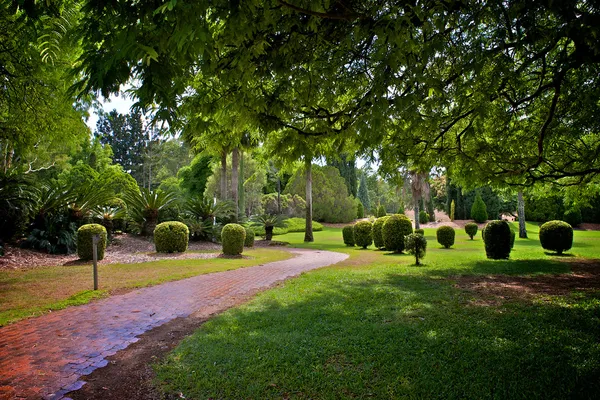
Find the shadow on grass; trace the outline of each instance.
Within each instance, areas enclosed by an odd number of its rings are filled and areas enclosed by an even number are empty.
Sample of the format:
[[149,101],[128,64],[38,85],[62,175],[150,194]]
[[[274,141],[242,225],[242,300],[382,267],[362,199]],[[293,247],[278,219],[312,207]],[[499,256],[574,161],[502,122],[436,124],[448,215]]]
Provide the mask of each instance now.
[[542,274],[549,274],[566,273],[570,271],[570,267],[565,263],[555,260],[540,259],[514,260],[480,260],[471,262],[463,268],[429,268],[423,272],[426,276],[435,276],[466,275],[496,274],[519,275]]

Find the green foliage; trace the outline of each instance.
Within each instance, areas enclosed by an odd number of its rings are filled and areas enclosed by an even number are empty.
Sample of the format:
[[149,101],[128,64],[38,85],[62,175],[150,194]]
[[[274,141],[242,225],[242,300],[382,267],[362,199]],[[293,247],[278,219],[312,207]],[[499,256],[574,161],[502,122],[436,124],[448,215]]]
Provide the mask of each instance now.
[[257,227],[256,231],[259,233],[263,229],[265,233],[265,240],[271,240],[273,235],[274,228],[286,228],[286,217],[281,215],[262,214],[258,215],[252,216],[250,220],[252,225]]
[[356,199],[357,209],[357,219],[361,219],[364,218],[364,207],[362,203],[359,199]]
[[419,213],[419,223],[422,224],[426,224],[429,220],[429,216],[426,211],[422,210]]
[[357,197],[363,205],[364,208],[366,212],[369,212],[371,209],[370,201],[365,173],[362,173],[360,176],[359,186],[358,188]]
[[573,230],[570,224],[563,221],[554,220],[544,223],[540,228],[539,235],[540,243],[544,249],[553,251],[560,255],[565,251],[571,249],[573,242]]
[[416,229],[414,231],[415,234],[419,234],[424,236],[424,229],[420,228]]
[[234,256],[242,254],[245,241],[246,232],[243,226],[236,224],[231,223],[224,226],[221,232],[221,237],[223,249],[223,254],[231,256]]
[[178,221],[166,221],[168,222],[163,222],[157,225],[154,231],[154,241],[157,252],[166,253],[181,252],[185,252],[188,247],[189,234],[190,234],[188,227],[184,224]]
[[344,178],[347,187],[348,193],[354,197],[357,197],[357,182],[356,165],[356,161],[354,157],[350,157],[346,154],[342,154],[336,157],[331,157],[327,159],[328,165],[332,166],[338,169],[342,178]]
[[569,224],[573,227],[575,227],[579,226],[582,222],[582,214],[580,209],[576,207],[575,207],[568,210],[564,213],[563,220]]
[[244,227],[245,231],[244,247],[252,247],[254,246],[255,236],[255,231],[250,227]]
[[420,266],[420,259],[424,258],[426,253],[427,241],[425,237],[421,234],[416,232],[405,236],[405,250],[409,253],[415,255],[415,264]]
[[352,247],[356,244],[354,236],[354,226],[352,225],[347,225],[343,227],[342,232],[344,244],[346,244],[346,246]]
[[192,197],[202,197],[205,191],[208,179],[213,173],[211,164],[213,159],[212,157],[199,154],[194,158],[189,166],[185,166],[180,169],[177,174],[179,181],[179,186],[184,190],[186,194]]
[[105,227],[108,236],[108,240],[111,240],[114,228],[115,221],[118,220],[122,221],[127,215],[125,207],[115,206],[111,206],[107,205],[96,208],[93,212],[94,219],[99,220],[100,224]]
[[383,225],[385,221],[390,217],[388,216],[384,216],[376,219],[373,223],[373,228],[372,226],[373,234],[373,242],[375,247],[379,249],[380,249],[385,247],[383,239],[382,230]]
[[150,235],[154,230],[158,221],[159,213],[168,207],[176,200],[173,194],[159,191],[151,191],[145,188],[143,188],[138,191],[129,191],[122,197],[126,203],[129,216],[138,227],[140,231],[143,235]]
[[373,239],[372,232],[372,223],[368,221],[358,221],[354,226],[354,236],[356,245],[365,249],[372,244]]
[[472,223],[467,223],[464,228],[466,233],[470,238],[472,241],[478,230],[478,225],[475,223],[470,222]]
[[514,246],[516,235],[515,231],[511,229],[510,244],[511,249],[515,248],[514,247]]
[[450,220],[453,221],[455,220],[455,201],[453,200],[451,201],[450,212]]
[[447,249],[454,245],[455,239],[455,231],[452,227],[448,226],[442,226],[437,229],[436,233],[436,237],[439,244],[443,246]]
[[435,213],[434,204],[432,198],[429,198],[429,199],[426,204],[426,210],[428,217],[428,221],[431,222],[435,222]]
[[397,214],[405,214],[405,208],[404,203],[400,203],[400,206],[399,206]]
[[383,242],[386,250],[400,253],[404,250],[405,242],[404,238],[412,233],[413,229],[411,220],[407,216],[400,214],[393,214],[383,223],[382,232]]
[[511,251],[511,229],[506,221],[497,220],[489,222],[482,231],[482,235],[485,245],[486,256],[490,259],[508,259]]
[[[281,213],[289,217],[304,217],[305,215],[306,202],[302,197],[297,194],[281,194],[279,198]],[[261,196],[261,203],[264,213],[269,214],[278,214],[278,197],[277,193],[271,193]]]
[[[285,223],[287,232],[304,232],[306,227],[306,218],[299,218],[289,218],[285,220]],[[313,231],[323,231],[323,226],[320,222],[312,221]]]
[[487,221],[488,217],[487,208],[479,192],[477,192],[474,203],[471,208],[471,218],[475,220],[475,222],[480,223]]
[[76,248],[77,223],[73,222],[65,210],[63,210],[37,216],[32,229],[23,243],[23,247],[31,248],[44,251],[50,254],[70,254],[74,252]]
[[375,215],[376,218],[380,218],[386,216],[387,214],[384,204],[383,206],[382,204],[378,206],[376,210]]
[[232,202],[226,201],[218,201],[216,204],[212,199],[204,198],[201,196],[195,196],[187,199],[183,205],[183,209],[184,221],[190,231],[191,240],[212,240],[217,234],[222,225],[231,221],[234,215],[234,206]]
[[102,225],[96,224],[87,224],[81,226],[77,231],[77,253],[80,259],[85,260],[93,260],[93,235],[99,235],[100,239],[97,245],[97,259],[101,261],[104,257],[107,244],[107,234],[106,230]]
[[18,233],[24,231],[27,224],[36,211],[39,193],[33,183],[18,175],[19,174],[0,174],[0,241],[8,241]]
[[546,191],[543,193],[530,193],[524,195],[525,208],[527,220],[538,222],[545,222],[553,220],[558,220],[562,218],[564,213],[565,208],[562,196],[559,194],[552,191]]

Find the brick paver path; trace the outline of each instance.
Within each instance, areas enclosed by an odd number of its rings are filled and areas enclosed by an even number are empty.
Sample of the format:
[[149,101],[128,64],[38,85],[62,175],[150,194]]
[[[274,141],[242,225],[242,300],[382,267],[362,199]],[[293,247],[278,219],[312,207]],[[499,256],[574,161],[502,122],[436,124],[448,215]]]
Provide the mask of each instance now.
[[136,342],[138,335],[178,317],[185,317],[197,311],[210,313],[224,309],[233,304],[236,298],[245,297],[268,287],[281,280],[298,275],[303,272],[340,262],[348,255],[332,252],[294,249],[292,259],[229,271],[203,275],[136,290],[81,306],[73,307],[16,323],[0,329],[0,399],[26,398],[62,399],[65,393],[80,388],[85,383],[78,378],[108,364],[106,358]]

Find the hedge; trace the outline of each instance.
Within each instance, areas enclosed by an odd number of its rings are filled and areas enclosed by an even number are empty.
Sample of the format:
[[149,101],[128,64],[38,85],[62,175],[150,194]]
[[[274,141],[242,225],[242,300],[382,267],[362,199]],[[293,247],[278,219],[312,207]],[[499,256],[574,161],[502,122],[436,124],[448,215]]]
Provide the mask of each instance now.
[[445,247],[447,249],[454,245],[455,239],[455,231],[452,227],[448,226],[440,226],[436,232],[436,236],[438,243]]
[[253,247],[254,245],[255,237],[255,233],[252,227],[244,227],[245,231],[244,247]]
[[354,236],[357,247],[358,246],[366,249],[372,242],[372,223],[368,221],[358,221],[354,226]]
[[379,249],[383,248],[385,247],[383,242],[382,229],[383,225],[386,220],[390,218],[390,216],[384,216],[379,218],[378,218],[374,221],[373,226],[373,242],[375,247]]
[[486,254],[487,258],[492,259],[508,259],[511,251],[511,230],[509,225],[506,221],[496,220],[488,223],[482,231],[482,236],[484,241]]
[[399,253],[403,251],[405,247],[405,236],[409,235],[413,232],[411,220],[407,216],[400,214],[394,214],[385,221],[382,228],[382,234],[384,245],[387,250]]
[[97,234],[101,236],[97,246],[97,259],[101,260],[104,258],[107,241],[107,232],[104,226],[97,224],[85,224],[80,227],[77,232],[77,253],[80,259],[85,260],[93,260],[93,236]]
[[246,231],[242,225],[231,223],[224,226],[221,232],[221,238],[222,242],[223,254],[228,255],[238,255],[242,254],[245,241]]
[[472,223],[467,223],[464,228],[466,233],[470,238],[472,241],[478,230],[478,226],[476,223],[470,222]]
[[573,228],[567,223],[563,221],[555,220],[544,223],[540,228],[539,235],[541,244],[544,249],[554,251],[560,255],[565,251],[571,249],[573,241]]
[[477,222],[481,223],[485,222],[488,218],[487,207],[481,196],[479,191],[476,196],[475,200],[471,208],[471,218]]
[[154,240],[156,251],[164,253],[180,252],[184,252],[188,249],[189,233],[189,229],[185,224],[177,221],[167,221],[157,225],[154,231]]
[[342,230],[343,240],[346,245],[352,247],[355,245],[354,230],[354,226],[352,225],[346,225],[348,226],[344,226]]

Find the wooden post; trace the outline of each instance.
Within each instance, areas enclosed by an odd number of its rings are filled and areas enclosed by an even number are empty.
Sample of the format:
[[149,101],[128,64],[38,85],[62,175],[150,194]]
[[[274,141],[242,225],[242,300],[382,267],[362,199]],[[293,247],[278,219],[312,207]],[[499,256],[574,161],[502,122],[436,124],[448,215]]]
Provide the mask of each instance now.
[[97,234],[92,236],[93,242],[93,274],[94,286],[94,290],[98,290],[98,272],[97,268],[98,254],[97,256],[98,244],[100,239],[100,235]]

